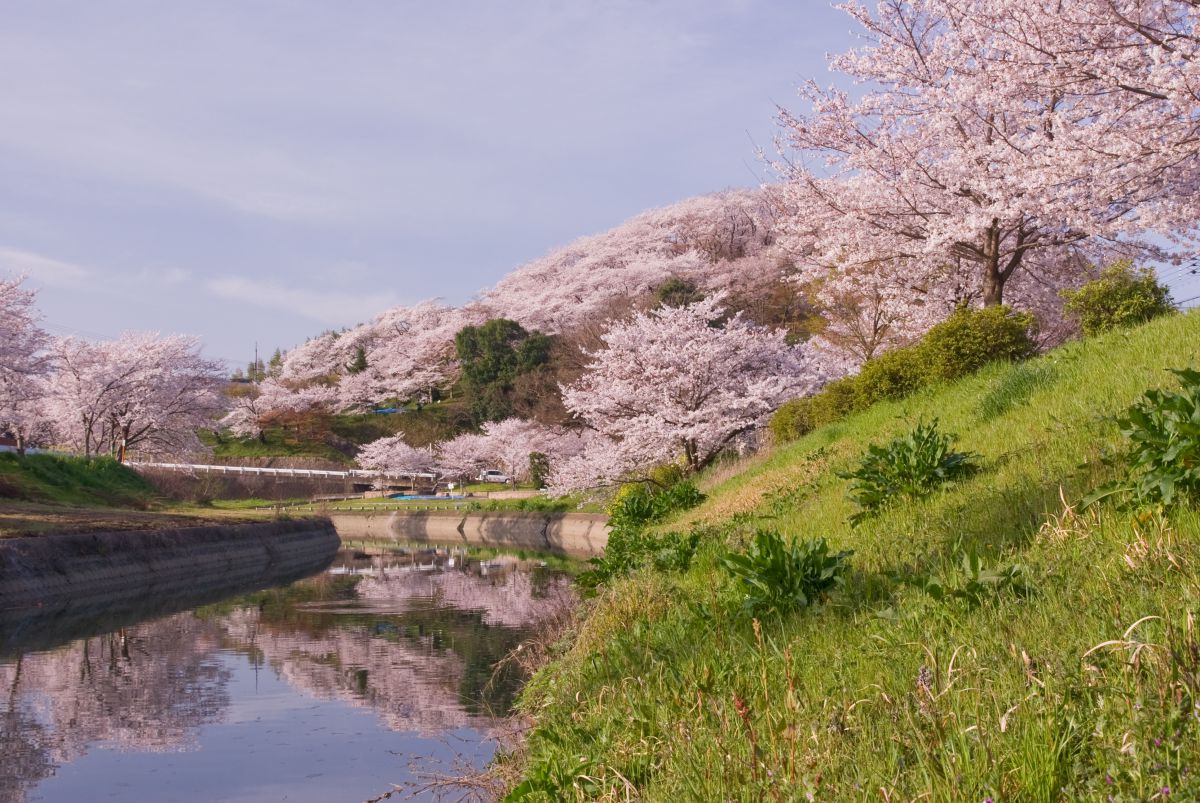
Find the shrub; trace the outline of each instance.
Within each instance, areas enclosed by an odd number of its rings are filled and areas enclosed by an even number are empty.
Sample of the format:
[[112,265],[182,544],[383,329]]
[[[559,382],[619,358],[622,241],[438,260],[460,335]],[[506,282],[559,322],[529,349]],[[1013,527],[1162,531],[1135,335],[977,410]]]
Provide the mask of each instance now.
[[840,420],[858,409],[857,404],[858,395],[856,377],[847,377],[830,383],[824,387],[820,393],[810,397],[810,419],[814,428]]
[[924,365],[925,382],[929,383],[952,380],[975,372],[992,362],[1010,362],[1026,359],[1037,353],[1034,338],[1036,320],[1031,314],[1016,312],[1006,306],[998,305],[979,309],[960,307],[946,320],[932,328],[917,346]]
[[1117,328],[1135,325],[1174,310],[1168,288],[1158,282],[1152,270],[1134,267],[1130,261],[1121,261],[1104,270],[1099,278],[1073,291],[1062,290],[1065,311],[1079,320],[1084,335],[1089,336]]
[[785,541],[779,534],[768,530],[758,530],[747,553],[726,553],[721,564],[735,578],[745,595],[743,608],[753,615],[791,612],[819,602],[832,590],[843,583],[848,557],[853,553],[847,550],[830,555],[828,546],[823,538]]
[[934,327],[916,344],[892,350],[867,361],[857,375],[831,382],[815,395],[790,402],[781,408],[771,422],[771,428],[777,439],[785,441],[797,438],[816,428],[836,421],[881,401],[903,398],[931,384],[966,376],[993,362],[1022,360],[1034,355],[1037,347],[1034,338],[1036,322],[1032,314],[1015,312],[1004,305],[979,309],[960,307],[950,318]]
[[839,474],[843,478],[853,480],[849,495],[861,510],[850,519],[852,525],[856,525],[900,496],[922,498],[944,484],[971,473],[976,467],[976,455],[951,450],[955,436],[939,432],[936,419],[931,422],[919,424],[911,433],[884,446],[871,445],[855,471]]
[[651,567],[660,572],[686,571],[694,557],[700,538],[699,533],[684,534],[673,532],[655,536],[637,528],[625,527],[612,529],[603,555],[589,561],[592,568],[576,576],[575,581],[582,590],[591,591],[617,578],[626,576],[640,568]]
[[672,513],[689,509],[701,503],[705,496],[690,482],[678,482],[668,487],[659,489],[652,485],[643,483],[631,483],[622,487],[608,508],[610,528],[632,527],[636,528],[665,519]]
[[[576,584],[586,591],[593,591],[599,586],[646,566],[651,566],[659,571],[685,571],[695,553],[700,537],[698,533],[653,535],[644,531],[647,525],[664,519],[674,512],[690,509],[704,500],[704,496],[691,482],[678,482],[661,490],[648,483],[633,483],[623,486],[609,507],[609,538],[603,555],[589,561],[593,568],[576,576]],[[666,471],[662,476],[668,478],[674,475]]]
[[529,456],[529,469],[530,479],[535,488],[544,488],[550,472],[550,464],[548,455],[541,452],[532,452]]
[[880,401],[902,398],[912,394],[928,383],[926,373],[926,360],[922,343],[889,351],[866,362],[854,380],[855,388],[855,409],[864,409]]
[[769,429],[777,442],[781,443],[794,440],[806,434],[814,429],[811,413],[812,397],[802,397],[790,401],[781,406],[772,416],[769,423]]
[[1125,485],[1109,486],[1094,493],[1085,500],[1085,505],[1089,505],[1101,498],[1118,493],[1131,494],[1134,502],[1142,506],[1162,505],[1167,508],[1178,501],[1200,501],[1200,372],[1192,369],[1170,371],[1180,380],[1182,392],[1150,390],[1118,420],[1121,434],[1132,443],[1129,459],[1129,479]]

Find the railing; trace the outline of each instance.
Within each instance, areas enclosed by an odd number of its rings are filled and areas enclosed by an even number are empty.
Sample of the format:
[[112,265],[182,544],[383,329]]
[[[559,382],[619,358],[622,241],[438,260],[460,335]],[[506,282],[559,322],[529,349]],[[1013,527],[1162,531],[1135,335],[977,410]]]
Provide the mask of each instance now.
[[401,473],[381,472],[357,469],[341,470],[306,469],[199,464],[140,462],[131,461],[126,464],[132,467],[171,471],[245,475],[262,475],[290,477],[349,479],[355,478],[370,479],[416,479],[437,480],[437,474],[423,472]]

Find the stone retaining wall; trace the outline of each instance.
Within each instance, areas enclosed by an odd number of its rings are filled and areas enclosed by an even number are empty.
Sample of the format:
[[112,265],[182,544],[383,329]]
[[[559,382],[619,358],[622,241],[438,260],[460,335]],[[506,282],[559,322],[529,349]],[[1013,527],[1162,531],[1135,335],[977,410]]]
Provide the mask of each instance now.
[[341,542],[329,519],[318,518],[222,526],[21,537],[0,540],[0,655],[16,640],[26,641],[33,621],[86,620],[148,605],[184,609],[192,601],[284,583],[318,572],[330,564]]
[[332,514],[331,518],[342,539],[370,541],[388,540],[417,543],[460,544],[508,549],[521,549],[561,554],[577,558],[593,557],[603,552],[608,540],[607,516],[569,513],[509,512],[397,512],[359,514]]

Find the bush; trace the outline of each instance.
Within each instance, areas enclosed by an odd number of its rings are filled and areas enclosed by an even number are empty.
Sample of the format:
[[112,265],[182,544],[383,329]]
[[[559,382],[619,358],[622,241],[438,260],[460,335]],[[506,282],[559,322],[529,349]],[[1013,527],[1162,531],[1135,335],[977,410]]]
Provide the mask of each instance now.
[[857,404],[858,395],[856,377],[847,377],[828,384],[817,394],[811,397],[810,406],[810,419],[814,428],[838,421],[858,409]]
[[786,542],[779,534],[768,530],[761,530],[756,533],[747,553],[727,553],[721,563],[737,581],[745,595],[743,608],[753,615],[791,612],[819,602],[832,590],[843,583],[848,557],[853,553],[847,550],[830,555],[828,546],[823,538],[798,541],[794,538]]
[[933,327],[917,346],[924,369],[925,382],[929,384],[956,379],[975,372],[992,362],[1012,362],[1029,358],[1036,353],[1035,333],[1036,321],[1032,314],[1015,312],[1007,306],[999,305],[977,309],[961,307],[945,321]]
[[686,571],[696,551],[700,537],[696,531],[686,535],[674,532],[661,535],[651,535],[638,528],[625,527],[611,530],[609,539],[603,555],[589,561],[592,568],[576,576],[575,581],[582,590],[591,591],[617,578],[626,576],[640,568],[651,567],[660,572]]
[[969,610],[975,610],[987,603],[996,601],[1007,592],[1020,596],[1027,596],[1031,590],[1026,580],[1026,570],[1020,563],[996,568],[986,568],[975,548],[961,551],[959,565],[942,574],[941,578],[921,577],[911,583],[939,602],[955,600],[964,603]]
[[1179,501],[1200,501],[1200,372],[1192,369],[1170,371],[1181,381],[1182,393],[1154,390],[1147,391],[1142,400],[1130,407],[1118,421],[1121,434],[1132,442],[1128,483],[1123,486],[1110,486],[1099,490],[1085,500],[1085,505],[1115,493],[1131,494],[1136,505],[1169,507]]
[[[698,533],[653,535],[644,531],[647,525],[664,519],[672,513],[692,508],[704,500],[704,496],[691,482],[678,482],[662,489],[648,483],[633,483],[623,486],[609,506],[609,538],[603,555],[589,561],[593,568],[576,576],[576,584],[586,591],[593,591],[599,586],[649,565],[659,571],[683,571],[689,566],[700,538]],[[666,469],[660,476],[666,479],[677,475]]]
[[811,413],[812,397],[803,397],[789,401],[781,406],[772,416],[769,423],[769,429],[777,442],[781,443],[794,440],[806,434],[814,429]]
[[934,327],[918,343],[887,352],[866,362],[858,374],[829,383],[818,394],[786,403],[773,417],[770,426],[777,439],[783,441],[795,439],[818,427],[837,421],[854,412],[865,409],[878,402],[903,398],[929,385],[966,376],[993,362],[1023,360],[1035,355],[1035,318],[1027,313],[1018,313],[1005,305],[979,309],[961,307],[946,320]]
[[705,496],[690,482],[678,482],[661,490],[650,484],[633,483],[623,486],[608,506],[610,528],[639,527],[662,520],[672,513],[689,509],[701,503]]
[[530,480],[534,487],[540,489],[545,487],[550,471],[550,464],[548,455],[541,452],[532,452],[529,456],[529,468]]
[[867,453],[856,470],[838,475],[852,481],[850,496],[860,509],[849,521],[855,526],[899,497],[922,498],[944,484],[971,473],[977,467],[975,455],[950,450],[955,436],[938,432],[937,419],[928,423],[920,423],[909,435],[894,440],[885,446],[870,445]]
[[1104,270],[1099,278],[1086,284],[1074,291],[1064,290],[1061,294],[1065,301],[1064,310],[1079,320],[1084,335],[1090,336],[1114,329],[1138,324],[1174,310],[1168,288],[1157,281],[1152,270],[1141,268],[1135,268],[1130,261],[1121,261]]
[[921,343],[914,346],[898,348],[867,361],[854,379],[855,391],[855,409],[864,409],[877,402],[902,398],[912,394],[927,383],[926,359]]

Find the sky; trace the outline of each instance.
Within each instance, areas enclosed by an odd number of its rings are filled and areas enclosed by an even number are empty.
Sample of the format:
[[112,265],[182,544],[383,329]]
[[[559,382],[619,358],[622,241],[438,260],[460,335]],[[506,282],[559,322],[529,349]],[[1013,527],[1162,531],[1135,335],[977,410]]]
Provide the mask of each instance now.
[[243,365],[258,349],[293,346],[313,334],[365,321],[389,306],[434,297],[461,304],[517,266],[581,236],[605,230],[646,209],[727,187],[757,185],[772,177],[755,148],[771,148],[777,104],[790,104],[801,79],[828,76],[824,55],[851,44],[850,21],[822,0],[408,2],[404,0],[212,0],[0,1],[0,273],[28,274],[51,332],[108,338],[130,329],[199,334],[209,355]]
[[[393,305],[434,297],[462,304],[517,266],[584,235],[603,231],[643,210],[728,187],[757,185],[773,177],[756,148],[772,149],[777,104],[794,104],[796,85],[809,77],[827,83],[826,55],[854,45],[850,21],[824,0],[586,0],[421,3],[404,0],[105,0],[0,1],[0,274],[27,274],[52,333],[111,338],[128,329],[201,335],[208,354],[237,365],[279,346],[288,348],[325,329],[354,325]],[[1179,273],[1175,298],[1200,297],[1200,274]]]

